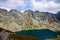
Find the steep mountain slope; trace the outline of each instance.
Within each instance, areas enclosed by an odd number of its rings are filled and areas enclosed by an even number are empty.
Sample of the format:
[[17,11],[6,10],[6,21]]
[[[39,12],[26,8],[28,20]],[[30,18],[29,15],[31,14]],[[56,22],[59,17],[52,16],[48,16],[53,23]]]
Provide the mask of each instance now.
[[[12,9],[10,11],[7,11],[6,9],[2,9],[0,8],[0,27],[4,28],[4,29],[8,29],[8,30],[13,31],[13,32],[20,31],[20,30],[32,30],[32,29],[51,29],[51,30],[59,30],[60,29],[60,27],[59,27],[60,25],[59,24],[60,24],[60,20],[59,20],[60,18],[58,17],[58,13],[57,14],[49,13],[49,12],[39,12],[39,11],[26,10],[22,13],[14,9]],[[59,18],[59,19],[58,18]]]

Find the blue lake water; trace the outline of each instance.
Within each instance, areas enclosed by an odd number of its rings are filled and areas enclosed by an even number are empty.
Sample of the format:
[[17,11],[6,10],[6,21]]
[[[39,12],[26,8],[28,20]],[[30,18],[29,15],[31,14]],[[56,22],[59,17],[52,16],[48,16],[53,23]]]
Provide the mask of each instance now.
[[40,39],[40,40],[44,40],[48,38],[57,38],[57,33],[52,31],[48,29],[43,29],[41,30],[27,30],[16,32],[17,34],[21,34],[29,36],[33,36]]

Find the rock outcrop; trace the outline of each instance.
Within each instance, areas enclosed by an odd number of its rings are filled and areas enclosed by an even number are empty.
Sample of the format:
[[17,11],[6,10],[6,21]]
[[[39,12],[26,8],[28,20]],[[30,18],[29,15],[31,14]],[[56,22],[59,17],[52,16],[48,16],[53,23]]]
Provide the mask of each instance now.
[[39,40],[39,39],[32,36],[26,36],[19,34],[17,34],[13,32],[0,28],[0,40]]

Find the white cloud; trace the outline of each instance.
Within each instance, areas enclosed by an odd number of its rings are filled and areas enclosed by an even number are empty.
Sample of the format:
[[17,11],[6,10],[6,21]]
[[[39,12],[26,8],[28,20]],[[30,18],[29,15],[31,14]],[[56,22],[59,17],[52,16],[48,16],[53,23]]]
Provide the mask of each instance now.
[[60,10],[60,4],[58,4],[53,1],[46,2],[48,1],[46,0],[44,0],[36,2],[35,0],[31,0],[31,1],[33,8],[32,9],[34,10],[45,11],[53,12],[54,13]]
[[[32,8],[31,8],[31,10],[39,10],[39,11],[49,11],[49,12],[56,12],[60,10],[60,3],[57,3],[53,0],[53,1],[51,0],[48,3],[47,0],[41,0],[42,1],[30,0],[31,2],[28,6],[27,3],[25,2],[25,0],[9,0],[4,2],[0,2],[0,8],[3,8],[8,10],[10,10],[10,9],[15,9],[18,6],[18,7],[22,7],[21,9],[25,10],[25,9],[27,9],[27,8],[25,8],[26,6],[29,7],[30,4]],[[29,2],[29,0],[26,1]],[[24,8],[25,8],[25,9]]]
[[9,8],[1,7],[0,8],[5,9],[7,9],[9,12],[10,9]]
[[0,7],[9,8],[10,9],[14,9],[18,6],[23,7],[26,5],[24,1],[25,0],[9,0],[6,2],[2,2],[0,3]]
[[47,8],[47,1],[45,0],[46,2],[42,1],[35,2],[37,1],[33,0],[30,2],[32,2],[33,10],[35,10],[46,11]]
[[58,4],[52,1],[50,1],[49,3],[48,1],[47,11],[53,12],[57,12],[60,11],[60,4]]

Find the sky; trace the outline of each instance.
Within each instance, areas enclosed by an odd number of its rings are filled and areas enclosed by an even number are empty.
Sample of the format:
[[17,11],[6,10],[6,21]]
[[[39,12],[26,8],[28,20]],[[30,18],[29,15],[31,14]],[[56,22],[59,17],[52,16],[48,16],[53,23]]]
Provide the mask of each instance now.
[[42,11],[47,12],[45,11],[55,13],[59,11],[60,11],[60,0],[0,0],[0,8],[9,10],[14,9],[24,12],[22,11],[27,10],[31,10],[36,11],[37,10],[42,12],[44,12]]

